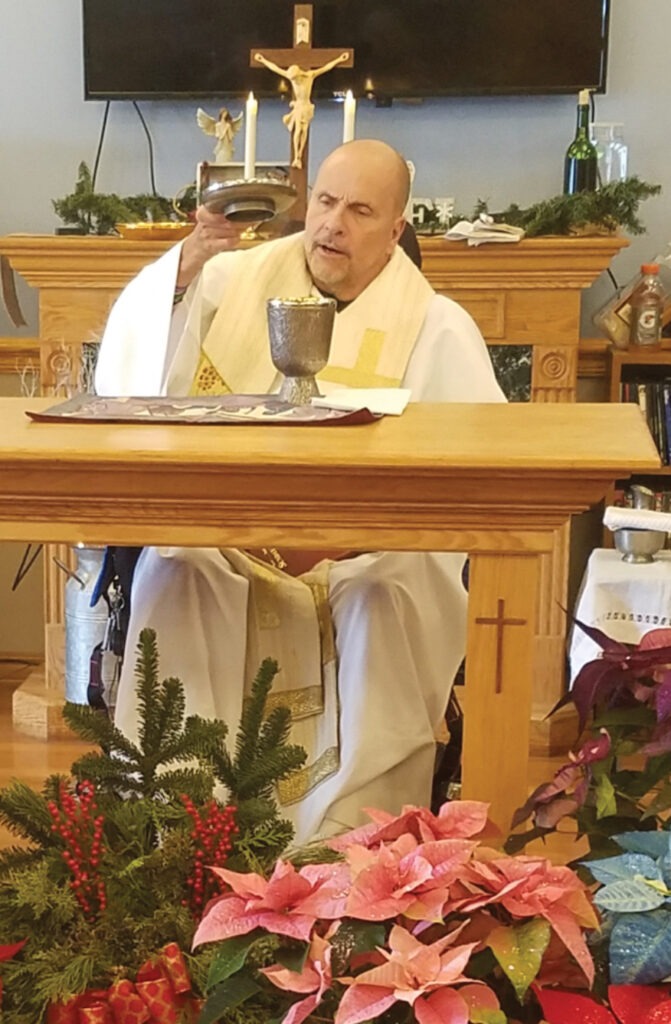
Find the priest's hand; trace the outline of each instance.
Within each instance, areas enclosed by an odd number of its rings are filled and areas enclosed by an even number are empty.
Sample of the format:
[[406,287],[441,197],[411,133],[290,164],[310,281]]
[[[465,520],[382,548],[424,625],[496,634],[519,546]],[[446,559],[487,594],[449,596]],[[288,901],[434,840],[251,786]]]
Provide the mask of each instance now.
[[245,226],[231,221],[223,214],[212,213],[202,205],[197,208],[194,231],[183,241],[176,284],[178,288],[186,288],[200,272],[205,262],[212,257],[222,252],[235,249],[239,243],[240,236]]

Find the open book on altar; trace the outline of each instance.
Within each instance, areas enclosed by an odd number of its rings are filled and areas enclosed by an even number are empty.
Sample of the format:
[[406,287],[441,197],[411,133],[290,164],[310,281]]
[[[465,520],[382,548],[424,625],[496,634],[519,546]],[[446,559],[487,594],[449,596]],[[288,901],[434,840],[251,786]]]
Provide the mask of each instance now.
[[336,408],[308,405],[294,406],[272,395],[240,395],[173,397],[106,397],[83,394],[52,406],[42,411],[25,411],[32,420],[54,423],[75,421],[82,422],[165,423],[228,425],[262,425],[307,426],[354,425],[371,423],[380,419],[381,415],[363,407],[345,410]]

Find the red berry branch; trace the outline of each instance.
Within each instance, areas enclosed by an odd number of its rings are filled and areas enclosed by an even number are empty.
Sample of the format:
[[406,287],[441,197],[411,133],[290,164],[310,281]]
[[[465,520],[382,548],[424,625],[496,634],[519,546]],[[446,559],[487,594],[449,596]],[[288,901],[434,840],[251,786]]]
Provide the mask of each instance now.
[[187,880],[191,893],[189,900],[184,900],[184,905],[189,905],[195,916],[199,916],[208,900],[220,890],[222,884],[219,878],[206,869],[212,866],[222,867],[232,847],[234,836],[239,830],[235,822],[236,807],[229,805],[222,807],[211,799],[200,812],[188,795],[182,795],[181,799],[187,812],[193,821],[193,828],[190,834],[194,844],[194,857],[192,871]]
[[103,816],[97,813],[94,784],[86,779],[77,784],[74,794],[69,791],[64,781],[60,783],[59,803],[50,800],[48,807],[52,820],[51,831],[60,835],[64,845],[61,856],[72,875],[70,887],[88,920],[92,922],[105,910],[107,902],[105,886],[99,870],[102,851]]

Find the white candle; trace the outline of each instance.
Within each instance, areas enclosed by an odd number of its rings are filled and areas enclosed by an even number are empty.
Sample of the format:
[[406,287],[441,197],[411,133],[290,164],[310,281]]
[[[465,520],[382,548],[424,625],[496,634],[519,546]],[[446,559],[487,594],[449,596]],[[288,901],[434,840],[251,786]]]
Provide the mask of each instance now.
[[356,101],[351,90],[347,90],[344,102],[343,142],[344,143],[350,142],[354,139],[355,125]]
[[258,107],[258,102],[255,98],[253,93],[250,93],[246,102],[245,125],[244,175],[245,180],[255,177],[256,145],[256,131]]

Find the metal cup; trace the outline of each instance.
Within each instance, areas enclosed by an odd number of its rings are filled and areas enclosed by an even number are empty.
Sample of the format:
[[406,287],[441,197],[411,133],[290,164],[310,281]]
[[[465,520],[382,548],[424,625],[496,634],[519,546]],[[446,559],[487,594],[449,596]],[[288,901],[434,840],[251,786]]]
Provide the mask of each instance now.
[[280,399],[295,405],[309,404],[311,397],[320,395],[315,376],[328,363],[336,306],[335,299],[318,297],[272,298],[267,301],[267,314],[271,357],[274,365],[284,376],[279,395]]

